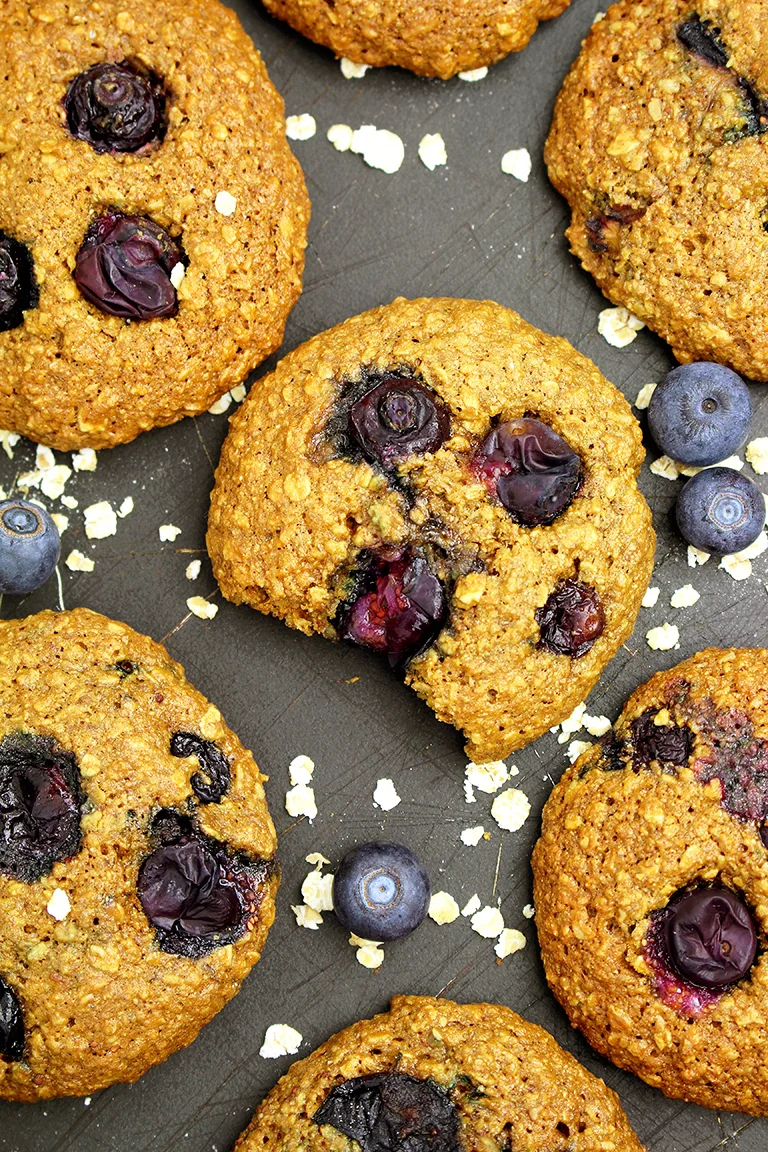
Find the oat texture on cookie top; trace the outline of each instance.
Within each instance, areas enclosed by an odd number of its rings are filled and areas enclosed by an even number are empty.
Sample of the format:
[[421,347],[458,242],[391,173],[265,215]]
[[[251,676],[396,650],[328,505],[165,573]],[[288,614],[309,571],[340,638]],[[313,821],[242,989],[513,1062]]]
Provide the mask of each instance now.
[[599,1052],[669,1095],[710,1107],[768,1115],[768,1079],[763,1058],[768,1017],[765,947],[768,897],[768,653],[763,649],[711,649],[654,676],[631,696],[613,728],[579,757],[556,787],[544,809],[541,837],[533,854],[536,921],[547,980],[572,1021]]
[[214,0],[165,0],[127,10],[119,1],[30,4],[23,0],[6,0],[2,9],[0,129],[0,427],[61,450],[109,447],[132,439],[142,432],[207,410],[280,344],[286,319],[300,292],[309,207],[302,174],[285,138],[284,108],[260,57],[234,13]]
[[63,1095],[86,1095],[116,1082],[131,1081],[188,1043],[234,994],[259,957],[273,919],[278,873],[274,857],[276,841],[257,765],[212,704],[194,689],[161,646],[119,623],[84,609],[43,613],[0,625],[0,1098],[27,1102]]
[[559,95],[545,153],[551,180],[568,201],[573,215],[567,234],[573,251],[610,299],[625,306],[667,341],[680,361],[715,360],[757,380],[768,380],[768,347],[760,320],[768,295],[768,190],[766,183],[768,71],[765,50],[765,4],[760,0],[727,6],[708,0],[662,0],[652,3],[621,0],[593,27]]
[[351,643],[383,655],[439,716],[465,732],[471,757],[481,762],[505,757],[571,713],[631,631],[650,574],[655,542],[648,509],[635,484],[643,453],[638,426],[620,392],[565,341],[545,335],[499,304],[451,299],[398,300],[320,334],[290,354],[254,389],[232,422],[218,467],[209,520],[208,545],[216,577],[227,598],[281,618],[293,627]]

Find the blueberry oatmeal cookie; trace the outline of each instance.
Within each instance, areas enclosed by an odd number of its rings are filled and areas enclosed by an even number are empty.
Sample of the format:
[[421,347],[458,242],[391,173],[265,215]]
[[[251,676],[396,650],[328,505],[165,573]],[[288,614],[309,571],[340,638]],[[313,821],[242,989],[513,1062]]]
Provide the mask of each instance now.
[[339,1032],[307,1058],[294,1064],[264,1100],[236,1147],[236,1152],[250,1152],[267,1147],[278,1152],[323,1152],[350,1147],[375,1150],[408,1148],[409,1152],[472,1152],[512,1148],[520,1152],[643,1152],[614,1093],[561,1048],[548,1033],[502,1006],[485,1004],[460,1005],[440,998],[397,996],[388,1011]]
[[567,234],[574,252],[608,298],[627,307],[670,343],[679,361],[715,360],[758,380],[768,380],[768,347],[761,322],[768,296],[768,146],[766,106],[768,95],[768,4],[761,0],[735,4],[704,0],[621,0],[592,28],[559,96],[545,154],[551,180],[571,205],[572,221]]
[[537,926],[548,982],[573,1022],[600,1053],[672,1096],[711,1107],[768,1115],[768,1074],[765,1057],[768,1011],[768,966],[764,955],[768,923],[768,651],[708,649],[651,679],[633,694],[612,731],[579,758],[555,789],[544,810],[542,834],[533,856]]
[[303,178],[285,140],[283,103],[269,81],[263,62],[232,12],[213,0],[161,0],[125,5],[119,1],[0,0],[0,75],[5,76],[0,103],[0,425],[58,449],[109,447],[207,408],[280,345],[286,318],[299,292],[309,209]]
[[447,79],[459,73],[495,63],[510,53],[523,50],[540,22],[561,15],[570,0],[395,0],[336,0],[332,5],[325,0],[264,0],[267,9],[311,40],[329,47],[337,55],[368,66],[399,65],[421,75]]
[[82,609],[63,613],[44,612],[0,627],[0,1097],[19,1101],[87,1094],[118,1081],[131,1081],[190,1041],[234,994],[259,957],[273,918],[278,876],[274,856],[276,842],[257,766],[212,704],[186,682],[183,671],[159,645],[122,624]]
[[568,715],[587,694],[632,627],[651,572],[654,545],[650,513],[634,482],[643,456],[639,428],[625,400],[594,366],[563,340],[546,335],[496,303],[450,299],[397,300],[322,333],[291,353],[255,388],[234,418],[218,466],[209,522],[208,548],[224,596],[282,618],[293,627],[380,651],[440,717],[466,732],[470,756],[480,761],[504,757]]

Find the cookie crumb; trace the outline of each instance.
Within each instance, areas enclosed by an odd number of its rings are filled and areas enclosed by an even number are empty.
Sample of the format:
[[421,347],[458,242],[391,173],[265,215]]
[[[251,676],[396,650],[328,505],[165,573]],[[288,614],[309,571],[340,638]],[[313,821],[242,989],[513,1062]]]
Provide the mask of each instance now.
[[71,903],[67,893],[63,890],[57,887],[54,891],[46,907],[47,912],[57,921],[64,921],[71,910]]
[[459,79],[463,81],[472,83],[477,82],[485,78],[488,73],[488,66],[482,66],[477,68],[460,72],[457,74]]
[[674,648],[679,645],[679,630],[676,625],[672,625],[666,622],[647,631],[646,638],[647,645],[653,650],[666,651]]
[[373,795],[373,804],[385,811],[389,811],[393,809],[401,803],[401,799],[396,790],[393,781],[388,778],[381,778],[377,782]]
[[640,605],[645,608],[653,608],[656,604],[659,598],[660,592],[660,588],[656,586],[647,588]]
[[638,332],[646,327],[645,323],[622,306],[603,309],[599,314],[598,321],[598,332],[606,341],[610,345],[617,348],[624,348],[635,340]]
[[639,410],[646,410],[649,406],[653,394],[658,386],[656,382],[652,382],[642,386],[638,392],[635,402],[635,407]]
[[233,215],[236,209],[237,202],[234,196],[226,190],[217,193],[214,203],[215,210],[220,214],[229,217]]
[[499,909],[491,906],[485,906],[471,916],[471,927],[474,932],[486,939],[492,939],[500,936],[504,929],[504,922],[503,917]]
[[74,470],[78,472],[85,471],[91,472],[97,470],[97,454],[95,450],[91,448],[84,448],[72,454],[72,462]]
[[70,552],[65,561],[66,566],[72,571],[89,572],[93,572],[96,563],[91,559],[85,556],[81,551],[75,549]]
[[463,844],[467,846],[476,846],[484,836],[485,830],[483,826],[477,826],[465,829],[460,833],[460,838]]
[[751,441],[746,445],[745,452],[746,458],[754,472],[759,475],[763,475],[768,473],[768,437],[760,437]]
[[185,570],[185,575],[188,580],[193,581],[199,577],[201,569],[201,560],[195,559],[188,564]]
[[85,533],[88,539],[103,539],[116,534],[117,528],[117,516],[109,501],[101,501],[86,508],[84,512]]
[[529,151],[525,148],[508,150],[501,158],[501,171],[512,176],[519,181],[528,182],[532,167],[532,161]]
[[526,939],[523,933],[516,929],[512,929],[504,928],[499,937],[494,949],[495,953],[499,959],[503,959],[525,948],[526,946]]
[[445,165],[447,161],[447,153],[445,143],[441,133],[423,135],[418,147],[418,155],[422,162],[430,171],[434,171],[436,167]]
[[471,918],[481,907],[481,902],[477,894],[473,894],[461,912],[462,917]]
[[259,1055],[266,1059],[274,1059],[297,1053],[303,1041],[303,1036],[295,1029],[285,1024],[274,1024],[267,1028],[264,1041],[259,1051]]
[[515,831],[521,828],[531,811],[531,806],[525,793],[518,789],[510,788],[501,793],[495,798],[491,807],[491,815],[503,830]]
[[159,526],[158,531],[159,539],[163,542],[173,542],[182,532],[181,528],[172,524],[166,524]]
[[670,600],[670,606],[673,608],[681,608],[690,607],[697,603],[700,598],[700,593],[690,584],[686,584],[675,591]]
[[363,63],[358,63],[342,56],[339,62],[342,75],[346,79],[361,79],[371,67]]
[[459,906],[453,897],[444,890],[433,894],[430,901],[428,912],[429,917],[439,925],[452,924],[460,915]]
[[212,620],[216,615],[218,611],[218,605],[211,603],[202,596],[194,596],[186,600],[187,607],[196,617],[206,620]]
[[299,141],[307,140],[313,137],[316,133],[317,126],[315,118],[310,113],[302,113],[304,114],[291,115],[286,118],[286,135],[290,140]]

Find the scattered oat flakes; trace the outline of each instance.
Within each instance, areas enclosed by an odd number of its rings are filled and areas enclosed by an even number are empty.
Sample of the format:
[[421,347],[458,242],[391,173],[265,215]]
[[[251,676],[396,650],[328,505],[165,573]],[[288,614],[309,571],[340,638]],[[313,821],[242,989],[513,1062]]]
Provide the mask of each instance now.
[[227,191],[220,191],[216,196],[214,203],[215,210],[222,215],[229,217],[233,215],[236,209],[236,200],[234,196]]
[[594,737],[599,737],[605,734],[612,726],[609,718],[603,715],[597,716],[584,715],[584,726],[587,732]]
[[473,894],[473,895],[461,911],[461,915],[468,918],[472,917],[481,907],[481,902],[477,894]]
[[117,511],[117,517],[124,518],[131,514],[134,510],[134,501],[131,496],[127,496],[121,503]]
[[267,1059],[274,1059],[297,1053],[303,1040],[302,1035],[296,1029],[284,1024],[274,1024],[267,1028],[264,1041],[259,1051],[260,1056]]
[[299,755],[292,760],[288,767],[290,783],[293,785],[303,784],[307,785],[311,783],[315,768],[314,762],[307,755]]
[[75,472],[85,471],[90,472],[97,470],[97,452],[92,448],[84,448],[72,454],[72,462]]
[[476,801],[471,781],[465,778],[463,787],[464,785],[465,803],[475,803]]
[[515,831],[522,827],[530,812],[531,806],[525,793],[518,789],[511,788],[505,790],[495,798],[491,807],[491,815],[503,830]]
[[358,79],[362,78],[371,66],[362,63],[358,63],[342,56],[339,62],[342,75],[346,79]]
[[302,884],[301,894],[305,904],[316,912],[320,913],[333,910],[333,899],[332,894],[334,877],[332,873],[324,874],[318,868],[308,874]]
[[676,462],[664,454],[650,464],[650,471],[654,474],[671,481],[677,480],[680,474]]
[[763,530],[755,541],[746,548],[739,552],[724,556],[720,560],[719,568],[724,569],[735,581],[741,581],[749,578],[752,573],[752,566],[751,561],[764,553],[768,547],[768,535]]
[[198,618],[208,620],[212,620],[216,615],[218,611],[218,605],[212,603],[201,596],[194,596],[187,599],[186,603],[189,610]]
[[399,136],[387,129],[379,129],[374,125],[364,125],[354,131],[350,147],[351,152],[360,155],[369,166],[390,174],[397,172],[403,163],[405,152],[404,144]]
[[602,11],[597,11],[592,21],[593,25],[598,23],[602,21],[605,17],[606,13]]
[[53,511],[50,515],[58,531],[60,536],[67,530],[69,523],[69,519],[66,515],[54,512]]
[[[567,742],[569,737],[577,732],[583,727],[586,710],[586,704],[582,702],[576,706],[572,713],[560,725],[560,734],[558,737],[558,743],[563,744]],[[557,732],[557,726],[552,730]]]
[[208,413],[212,415],[219,415],[225,413],[229,408],[232,402],[231,392],[227,391],[208,408]]
[[247,393],[247,390],[244,384],[240,384],[233,387],[230,392],[234,402],[240,403],[244,400]]
[[188,580],[194,580],[198,578],[200,574],[202,561],[198,559],[194,559],[188,564],[185,570],[185,575]]
[[612,346],[618,348],[626,347],[635,340],[637,333],[645,327],[645,323],[622,306],[605,309],[599,313],[598,322],[598,333]]
[[720,467],[726,467],[738,471],[742,471],[744,467],[744,461],[737,455],[733,455],[723,460],[703,467],[688,465],[676,462],[676,466],[680,475],[687,477],[692,477],[709,468]]
[[90,572],[94,570],[95,562],[91,559],[85,556],[81,551],[75,549],[70,552],[65,561],[66,566],[72,571]]
[[515,768],[510,770],[502,760],[483,764],[469,763],[465,769],[466,781],[473,787],[487,794],[495,793],[508,780],[510,775],[517,775],[519,771]]
[[356,959],[363,966],[370,969],[376,969],[380,967],[384,959],[384,952],[379,942],[371,941],[359,937],[352,933],[349,938],[349,944],[357,948]]
[[36,447],[36,468],[43,472],[48,471],[56,465],[55,457],[52,450],[46,446],[39,444]]
[[423,135],[418,147],[418,155],[422,162],[430,171],[434,171],[436,167],[445,165],[447,161],[447,153],[444,140],[440,133]]
[[0,430],[0,444],[9,459],[13,459],[14,454],[13,450],[20,438],[20,434],[6,430]]
[[649,587],[646,591],[641,602],[641,606],[645,608],[653,608],[659,599],[660,591],[660,587]]
[[566,753],[568,759],[571,764],[575,762],[583,752],[593,746],[589,741],[575,740],[568,745]]
[[429,906],[428,913],[429,917],[439,925],[451,924],[460,916],[459,906],[453,897],[445,891],[440,891],[432,895]]
[[650,629],[646,634],[646,641],[649,647],[654,650],[666,651],[675,648],[679,643],[679,630],[677,626],[665,622],[661,625]]
[[461,832],[460,837],[463,844],[467,846],[476,846],[484,836],[485,830],[483,826],[477,826],[465,829]]
[[317,817],[317,808],[314,789],[307,785],[300,784],[293,787],[286,792],[285,801],[286,810],[290,816],[296,818],[304,816],[311,822]]
[[72,474],[72,470],[67,465],[55,465],[44,472],[40,481],[40,489],[41,493],[50,499],[56,499],[63,495],[64,489],[67,482]]
[[286,120],[286,134],[289,140],[302,141],[312,138],[316,133],[317,126],[315,118],[309,113],[288,116]]
[[186,269],[183,263],[180,261],[173,266],[169,275],[169,278],[174,289],[178,290],[186,275]]
[[335,124],[330,127],[326,134],[327,138],[338,151],[345,152],[350,150],[355,131],[350,126],[343,124]]
[[373,804],[385,811],[390,811],[401,803],[401,799],[396,790],[393,781],[388,778],[383,778],[378,780],[373,796]]
[[711,554],[697,548],[689,544],[687,551],[687,560],[688,566],[695,568],[695,567],[704,565],[709,559]]
[[71,496],[67,495],[63,495],[61,498],[61,503],[66,507],[71,510],[77,509],[78,505],[77,499]]
[[296,920],[298,926],[312,930],[318,930],[323,923],[323,918],[321,914],[310,907],[306,905],[292,905],[291,908],[295,916]]
[[503,173],[511,175],[520,182],[527,182],[531,173],[532,163],[529,151],[525,148],[508,150],[501,158],[501,169]]
[[47,911],[56,921],[64,921],[71,910],[71,903],[67,893],[63,890],[57,887],[54,891],[47,905]]
[[671,597],[670,604],[671,608],[684,608],[693,606],[700,598],[700,593],[690,584],[686,584],[675,591]]
[[526,939],[523,933],[518,930],[505,928],[501,933],[497,942],[494,948],[495,953],[499,959],[503,959],[525,948],[526,944]]
[[173,542],[182,532],[181,528],[172,524],[166,524],[159,526],[158,531],[159,539],[163,542]]
[[535,909],[532,904],[528,904],[523,907],[522,912],[523,916],[527,919],[532,919],[535,915]]
[[643,385],[638,392],[635,402],[635,407],[639,410],[644,410],[648,408],[650,403],[651,398],[657,387],[657,383],[653,382]]
[[468,82],[477,82],[485,78],[488,73],[488,66],[482,66],[474,69],[464,71],[458,73],[458,78],[463,81]]
[[319,867],[330,864],[330,860],[325,857],[321,852],[314,852],[305,856],[305,861],[319,868]]
[[503,916],[498,908],[490,906],[485,906],[471,916],[471,926],[473,931],[487,939],[497,938],[504,930]]
[[85,508],[84,513],[85,533],[88,539],[103,539],[116,534],[117,528],[117,516],[109,501],[101,501]]
[[745,454],[746,458],[754,472],[759,475],[763,475],[768,473],[768,437],[760,437],[751,441],[746,445]]

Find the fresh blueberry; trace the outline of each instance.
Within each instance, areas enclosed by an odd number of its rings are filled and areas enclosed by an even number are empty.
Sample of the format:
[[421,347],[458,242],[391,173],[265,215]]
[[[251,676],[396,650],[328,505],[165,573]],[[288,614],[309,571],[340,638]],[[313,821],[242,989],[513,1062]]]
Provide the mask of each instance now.
[[397,844],[369,842],[352,849],[343,859],[334,877],[333,892],[334,911],[342,924],[352,932],[363,938],[380,942],[395,940],[410,934],[421,924],[427,913],[430,897],[430,881],[420,862],[408,848]]
[[658,713],[652,709],[645,712],[630,723],[633,749],[632,762],[639,767],[646,767],[654,761],[682,766],[687,765],[694,746],[694,738],[690,728],[676,725],[657,725],[653,722]]
[[228,759],[213,742],[187,732],[175,732],[171,738],[170,747],[171,755],[182,758],[196,756],[205,775],[199,772],[193,774],[191,778],[191,786],[201,804],[220,803],[229,788],[231,781],[231,771]]
[[571,503],[582,484],[583,476],[580,458],[566,442],[545,423],[529,416],[503,423],[492,430],[477,450],[472,461],[472,469],[500,501],[515,522],[531,527],[551,524]]
[[160,78],[136,64],[124,60],[120,63],[105,62],[91,66],[71,80],[63,101],[69,129],[73,136],[90,144],[97,153],[111,152],[115,153],[134,152],[148,144],[162,139],[165,132],[164,116],[166,97]]
[[146,217],[125,214],[112,210],[92,221],[76,257],[75,280],[83,296],[103,312],[128,320],[148,320],[172,316],[177,312],[176,291],[170,279],[171,270],[182,260],[182,249],[163,228]]
[[388,558],[366,555],[359,569],[352,574],[354,592],[338,609],[336,624],[340,638],[388,655],[391,666],[398,668],[433,642],[443,626],[447,615],[447,603],[442,585],[423,557],[406,551]]
[[652,436],[661,449],[673,459],[690,466],[709,466],[725,459],[740,449],[747,440],[752,413],[752,406],[748,390],[741,377],[729,369],[715,363],[699,362],[679,366],[669,372],[653,392],[648,411],[649,425]]
[[603,609],[597,591],[574,578],[570,578],[560,582],[551,594],[544,606],[536,610],[535,617],[540,629],[539,647],[545,648],[554,654],[578,658],[586,654],[602,634],[605,622]]
[[349,408],[348,436],[368,460],[389,470],[405,457],[437,451],[450,434],[450,415],[448,409],[430,388],[415,379],[393,375],[386,377],[369,390]]
[[22,1059],[25,1045],[25,1031],[22,1010],[17,996],[13,989],[0,977],[0,1058],[10,1062],[15,1062]]
[[726,887],[717,886],[697,889],[671,903],[667,908],[664,924],[664,936],[673,968],[686,980],[695,985],[709,989],[721,989],[738,981],[748,972],[754,961],[757,948],[757,933],[752,915],[740,897]]
[[314,1124],[329,1125],[359,1144],[362,1152],[461,1152],[458,1139],[459,1123],[457,1112],[446,1091],[435,1083],[398,1072],[388,1072],[363,1076],[342,1082],[334,1087],[313,1117]]
[[27,883],[35,882],[50,872],[55,862],[69,859],[79,851],[81,844],[81,809],[83,798],[79,773],[74,756],[58,748],[52,739],[18,733],[5,737],[0,745],[0,873]]
[[703,551],[722,555],[738,552],[746,548],[757,539],[766,521],[766,506],[762,493],[755,483],[734,469],[718,467],[703,470],[687,481],[677,498],[676,517],[679,531],[687,543]]
[[18,499],[10,499],[0,503],[0,593],[15,595],[30,593],[46,582],[55,568],[60,554],[60,539],[58,529],[46,510],[35,504]]
[[31,253],[26,246],[0,230],[0,333],[20,326],[24,321],[24,312],[37,306],[38,300],[38,290]]

